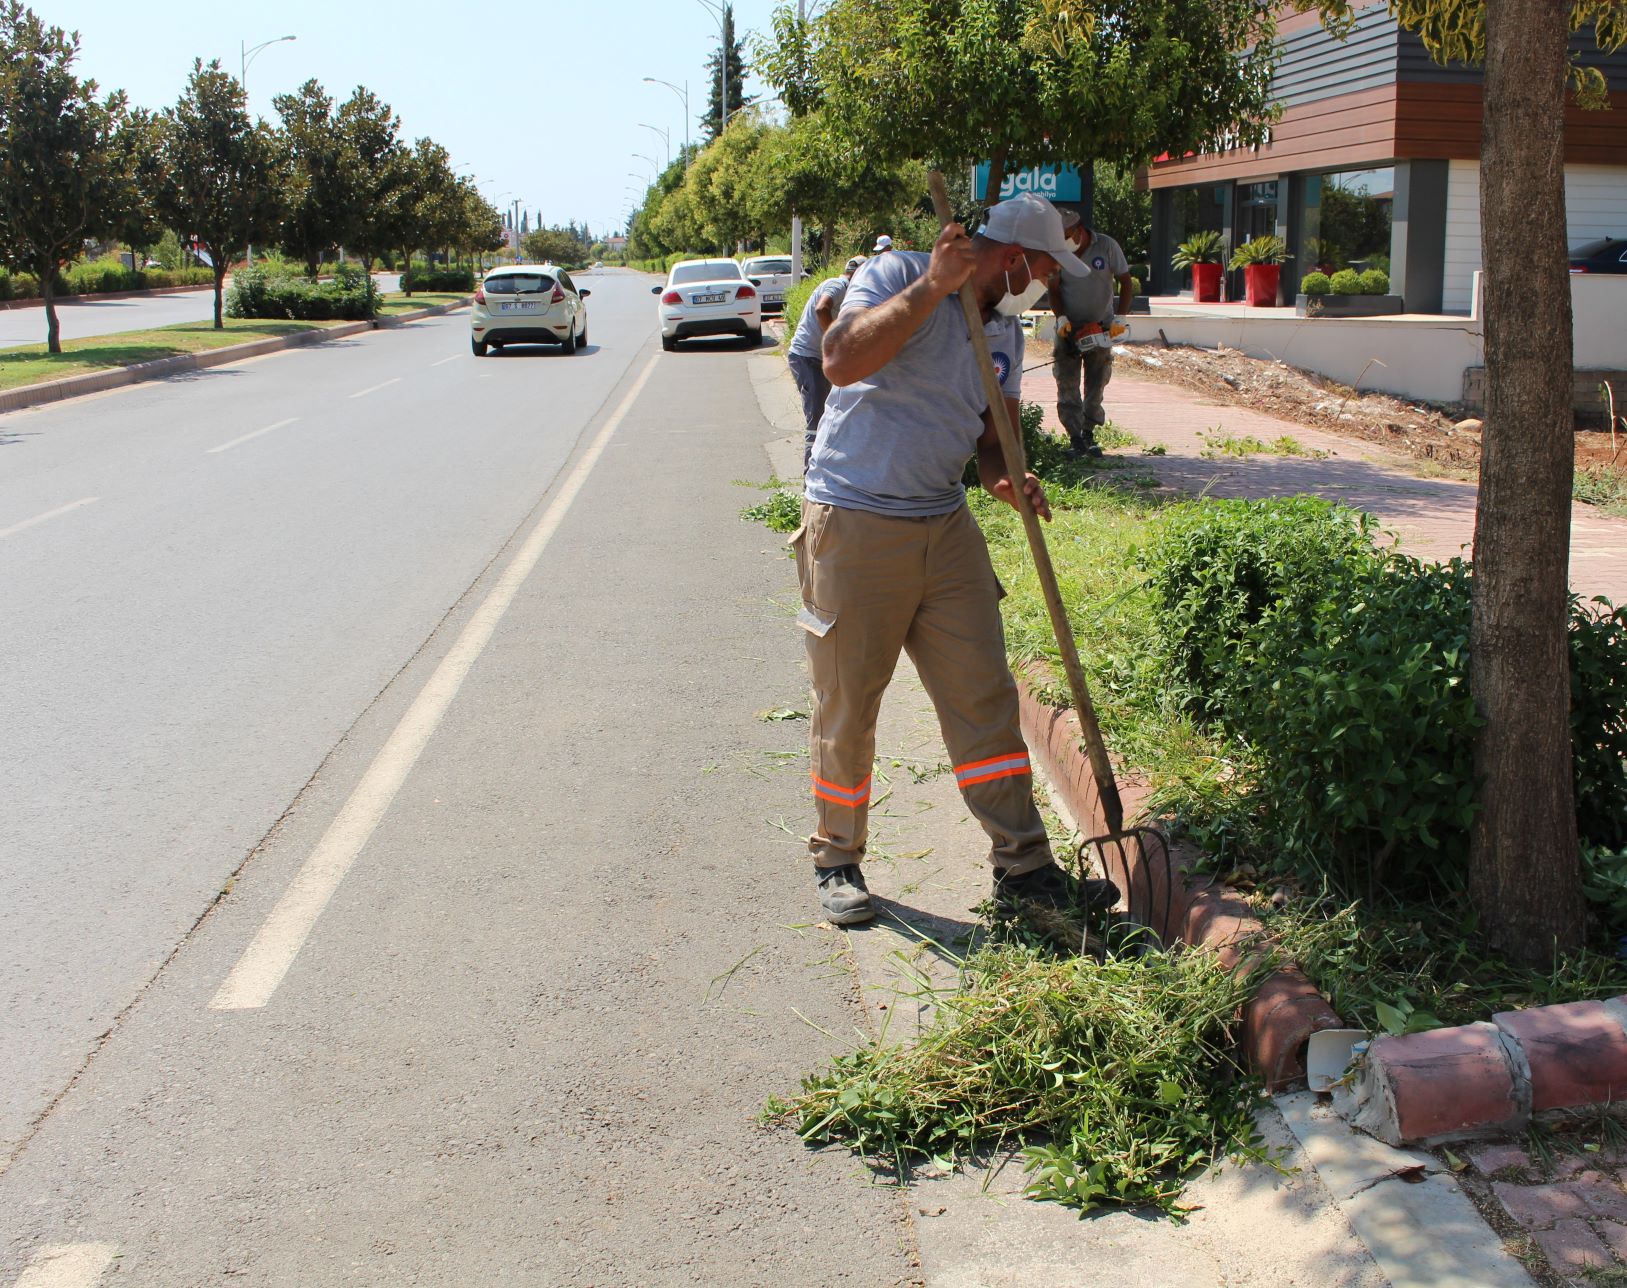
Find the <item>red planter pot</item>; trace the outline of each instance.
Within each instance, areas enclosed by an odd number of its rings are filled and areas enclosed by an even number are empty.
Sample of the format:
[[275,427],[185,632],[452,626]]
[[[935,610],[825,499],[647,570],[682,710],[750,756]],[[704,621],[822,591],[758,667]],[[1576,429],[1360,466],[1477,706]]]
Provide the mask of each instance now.
[[1244,266],[1246,304],[1253,307],[1269,307],[1277,305],[1281,264],[1250,264]]
[[1223,269],[1220,263],[1198,263],[1192,265],[1194,296],[1195,302],[1219,302],[1220,292]]

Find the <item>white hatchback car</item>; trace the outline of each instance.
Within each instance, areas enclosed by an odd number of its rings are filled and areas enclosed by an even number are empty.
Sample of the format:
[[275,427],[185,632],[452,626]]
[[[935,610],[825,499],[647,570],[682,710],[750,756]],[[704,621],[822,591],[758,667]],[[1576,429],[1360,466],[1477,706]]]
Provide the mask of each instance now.
[[703,336],[732,335],[744,337],[754,347],[762,342],[761,300],[757,289],[747,278],[738,262],[732,259],[683,260],[672,267],[666,285],[650,288],[659,296],[658,317],[661,326],[663,350],[674,351],[680,340]]
[[[762,309],[765,314],[783,313],[786,295],[793,284],[791,258],[787,256],[762,256],[743,260],[742,269],[746,277],[757,285],[762,299]],[[805,269],[803,277],[809,276]]]
[[561,344],[566,354],[576,354],[587,342],[587,309],[583,302],[592,292],[575,287],[567,271],[551,264],[501,266],[486,274],[475,294],[471,323],[471,342],[474,355],[485,356],[490,348],[502,349],[506,344],[537,343]]

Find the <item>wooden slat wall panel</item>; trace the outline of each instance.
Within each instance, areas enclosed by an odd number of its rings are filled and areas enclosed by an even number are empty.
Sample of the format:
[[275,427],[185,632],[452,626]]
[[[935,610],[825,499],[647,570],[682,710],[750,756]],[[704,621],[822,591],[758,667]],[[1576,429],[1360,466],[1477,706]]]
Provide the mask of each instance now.
[[[1397,86],[1395,156],[1459,160],[1478,160],[1481,147],[1482,88],[1478,85],[1404,81]],[[1574,164],[1627,164],[1627,93],[1612,93],[1610,111],[1589,112],[1573,106],[1567,108],[1565,161]]]

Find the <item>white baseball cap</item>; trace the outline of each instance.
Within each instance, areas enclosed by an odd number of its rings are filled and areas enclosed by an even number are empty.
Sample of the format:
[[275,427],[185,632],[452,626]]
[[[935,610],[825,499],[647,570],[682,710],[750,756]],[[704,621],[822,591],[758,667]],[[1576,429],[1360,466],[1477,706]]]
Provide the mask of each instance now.
[[984,223],[977,232],[993,241],[1042,252],[1050,256],[1059,266],[1076,275],[1085,275],[1091,270],[1074,252],[1065,238],[1062,218],[1057,208],[1050,202],[1032,193],[1025,193],[1010,200],[999,203],[989,210]]
[[879,236],[873,248],[873,253],[889,249],[893,246],[893,241],[890,235],[883,234]]
[[846,263],[844,271],[852,271],[856,269],[866,262],[866,257],[862,254],[851,257]]

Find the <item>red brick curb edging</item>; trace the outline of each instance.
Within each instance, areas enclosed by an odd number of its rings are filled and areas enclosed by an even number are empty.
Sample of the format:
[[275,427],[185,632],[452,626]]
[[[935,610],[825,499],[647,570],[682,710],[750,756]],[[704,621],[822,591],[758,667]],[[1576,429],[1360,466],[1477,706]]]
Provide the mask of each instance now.
[[[1245,964],[1245,943],[1264,930],[1244,900],[1219,882],[1192,873],[1194,852],[1177,846],[1149,850],[1133,837],[1107,854],[1108,876],[1135,901],[1146,903],[1141,917],[1164,943],[1182,942],[1213,948],[1229,969]],[[1244,1010],[1241,1043],[1245,1060],[1275,1091],[1304,1081],[1306,1044],[1313,1031],[1343,1027],[1343,1022],[1300,971],[1289,968],[1270,973]],[[1075,713],[1043,703],[1024,676],[1018,676],[1019,702],[1024,735],[1085,837],[1105,834],[1108,830]],[[1147,791],[1142,783],[1119,782],[1126,817],[1133,816]]]
[[[1623,997],[1553,1005],[1495,1014],[1490,1021],[1372,1040],[1350,1105],[1353,1124],[1392,1146],[1436,1143],[1517,1132],[1543,1111],[1595,1107],[1627,1100],[1627,999]],[[1212,947],[1229,968],[1243,964],[1246,940],[1263,930],[1244,900],[1213,879],[1192,874],[1193,853],[1178,846],[1151,855],[1132,839],[1108,852],[1109,875],[1123,890],[1145,895],[1146,921],[1163,941]],[[1304,1080],[1306,1043],[1312,1033],[1344,1024],[1301,971],[1290,968],[1269,974],[1244,1012],[1241,1045],[1246,1061],[1276,1091]],[[1027,677],[1017,677],[1024,736],[1086,837],[1108,832],[1075,714],[1040,701]],[[1119,782],[1126,815],[1132,817],[1147,795],[1143,783]]]

